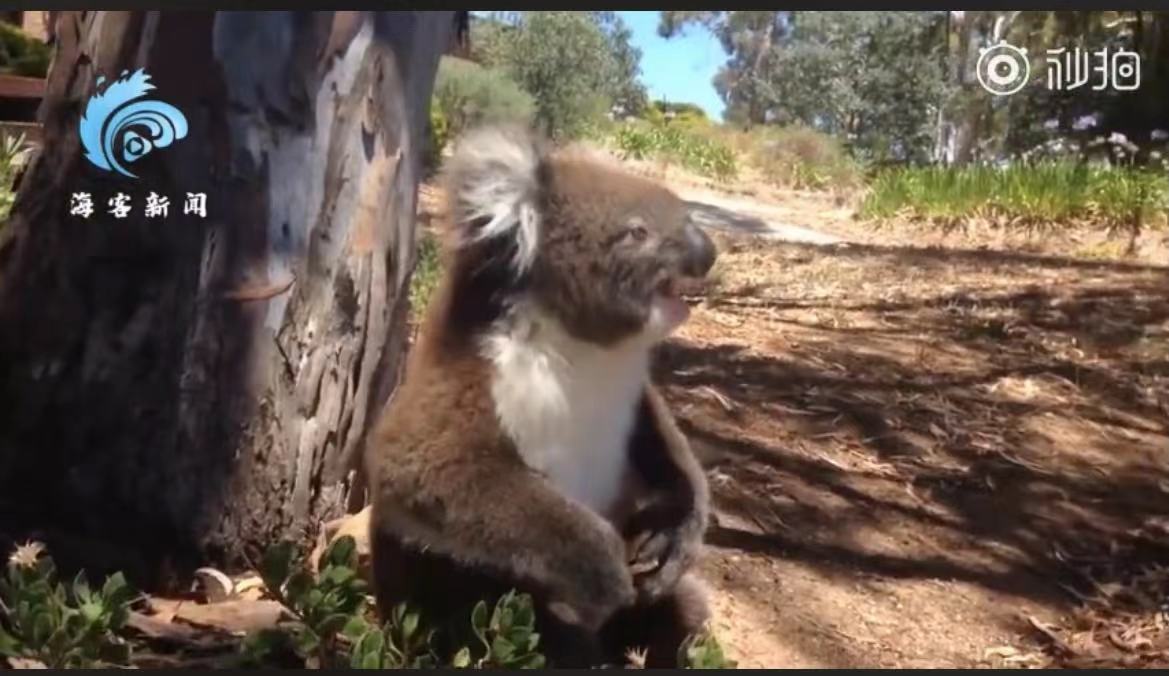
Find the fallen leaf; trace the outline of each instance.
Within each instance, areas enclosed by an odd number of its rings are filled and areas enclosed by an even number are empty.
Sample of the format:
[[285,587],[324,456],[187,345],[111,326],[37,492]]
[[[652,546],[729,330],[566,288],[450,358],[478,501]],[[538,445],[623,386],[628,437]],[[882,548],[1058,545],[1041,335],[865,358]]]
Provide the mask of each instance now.
[[194,573],[197,585],[202,591],[208,603],[219,603],[230,598],[234,590],[234,583],[226,574],[214,568],[205,567],[197,569]]
[[249,575],[235,581],[234,590],[234,596],[242,599],[251,600],[259,600],[263,598],[265,590],[262,578],[257,575]]

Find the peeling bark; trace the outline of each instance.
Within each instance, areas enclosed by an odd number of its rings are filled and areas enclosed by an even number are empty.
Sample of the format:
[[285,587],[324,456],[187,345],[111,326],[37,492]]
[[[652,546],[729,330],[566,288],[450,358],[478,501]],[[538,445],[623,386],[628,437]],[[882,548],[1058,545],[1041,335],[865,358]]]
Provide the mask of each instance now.
[[[122,558],[110,562],[155,580],[163,564],[183,568],[207,559],[228,566],[254,561],[263,546],[282,536],[306,537],[324,519],[336,517],[350,501],[354,459],[369,420],[391,392],[404,346],[402,320],[414,243],[414,212],[426,113],[437,64],[455,26],[453,12],[67,12],[57,23],[57,49],[42,108],[46,145],[27,173],[10,222],[0,235],[0,537],[16,538],[37,528],[60,534],[60,543],[101,541]],[[77,123],[97,76],[145,67],[161,98],[183,110],[190,124],[189,137],[136,163],[143,180],[133,182],[101,173],[81,158]],[[118,191],[133,195],[137,209],[129,219],[115,220],[104,213],[105,198]],[[141,202],[150,190],[173,196],[166,220],[141,218]],[[86,222],[67,214],[70,192],[92,192],[97,212]],[[207,193],[206,220],[180,213],[186,191]]]

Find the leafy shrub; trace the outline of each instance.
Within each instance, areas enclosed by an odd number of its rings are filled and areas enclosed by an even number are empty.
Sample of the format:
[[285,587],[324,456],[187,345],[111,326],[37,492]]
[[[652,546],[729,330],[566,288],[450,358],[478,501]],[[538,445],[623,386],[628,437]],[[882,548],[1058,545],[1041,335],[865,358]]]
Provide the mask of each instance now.
[[515,24],[491,34],[496,43],[487,49],[494,59],[535,101],[535,118],[545,132],[558,141],[578,138],[590,122],[602,118],[609,112],[623,90],[630,88],[629,71],[628,34],[619,29],[609,34],[597,12],[534,11],[520,13]]
[[51,60],[51,49],[43,42],[25,33],[17,27],[0,21],[0,73],[7,73],[21,76],[42,78],[46,76]]
[[[382,625],[376,623],[373,605],[357,572],[356,542],[347,536],[336,539],[319,559],[320,574],[315,577],[304,563],[297,561],[294,546],[285,543],[267,550],[260,571],[269,594],[292,611],[295,621],[249,635],[242,646],[243,663],[254,666],[273,665],[290,653],[303,664],[325,668],[444,668],[513,669],[542,668],[547,666],[536,627],[533,600],[529,595],[510,591],[496,600],[493,606],[482,600],[470,609],[468,631],[446,624],[446,635],[426,626],[422,614],[405,604],[396,606]],[[734,668],[735,662],[726,659],[715,637],[706,632],[693,636],[679,649],[678,665],[690,668]],[[439,651],[437,645],[449,646],[449,651]]]
[[366,604],[366,584],[356,573],[356,542],[350,537],[337,539],[322,556],[319,562],[320,574],[316,578],[305,565],[296,565],[294,545],[288,542],[269,548],[262,561],[260,572],[268,594],[295,614],[298,621],[288,628],[261,631],[249,638],[244,647],[245,655],[258,663],[273,653],[292,647],[301,659],[315,660],[320,667],[332,666],[339,634],[355,617],[359,617]]
[[470,616],[470,629],[482,646],[462,646],[451,655],[441,656],[434,651],[434,630],[423,627],[421,614],[404,604],[395,607],[382,626],[374,621],[373,605],[357,572],[356,544],[352,536],[337,538],[322,555],[319,563],[320,573],[315,578],[304,562],[296,562],[294,545],[286,543],[270,548],[263,559],[261,575],[269,594],[295,614],[296,621],[249,635],[241,648],[246,665],[269,665],[291,651],[307,664],[320,667],[368,669],[462,667],[485,668],[538,668],[544,665],[544,658],[538,651],[539,635],[534,630],[534,611],[530,595],[509,593],[500,598],[489,615],[486,603],[477,603]]
[[1016,164],[1005,167],[975,166],[959,168],[930,167],[892,169],[877,174],[859,212],[862,217],[881,219],[899,215],[945,223],[976,217],[1009,224],[1031,226],[1073,222],[1091,222],[1110,228],[1138,226],[1154,213],[1169,207],[1169,178],[1158,172],[1132,168],[1124,169],[1063,162],[1041,162],[1033,164]]
[[501,70],[483,67],[470,61],[443,56],[438,70],[431,107],[431,126],[435,135],[436,149],[441,150],[449,139],[456,137],[468,128],[481,124],[508,121],[530,123],[535,110],[534,100]]
[[746,157],[747,161],[756,168],[769,183],[785,188],[819,190],[851,190],[860,186],[863,179],[862,171],[837,138],[811,128],[802,126],[779,127],[759,126],[746,132],[728,133],[728,142]]
[[638,159],[659,158],[674,162],[694,172],[723,181],[735,178],[738,170],[734,151],[715,140],[672,124],[657,125],[632,122],[618,127],[612,141],[625,158]]
[[43,547],[35,542],[18,548],[9,560],[4,578],[0,580],[0,655],[38,660],[49,668],[88,668],[127,664],[130,652],[129,645],[115,635],[125,624],[129,616],[129,604],[134,595],[121,572],[109,577],[99,589],[90,589],[83,571],[70,583],[57,582],[55,564],[49,556],[42,556]]

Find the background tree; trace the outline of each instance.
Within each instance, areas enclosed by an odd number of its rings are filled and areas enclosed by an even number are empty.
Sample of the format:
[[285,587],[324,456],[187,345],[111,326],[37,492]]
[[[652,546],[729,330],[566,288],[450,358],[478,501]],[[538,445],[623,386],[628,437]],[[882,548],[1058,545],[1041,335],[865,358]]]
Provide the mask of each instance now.
[[632,31],[615,12],[593,12],[608,41],[608,50],[613,56],[615,67],[611,75],[613,81],[610,86],[613,92],[613,105],[620,115],[631,116],[642,116],[649,104],[649,98],[645,86],[640,80],[642,51],[632,44]]
[[[1169,13],[1130,11],[777,12],[667,11],[661,14],[659,33],[669,38],[690,26],[706,28],[721,42],[728,60],[713,82],[726,105],[725,120],[741,126],[802,124],[839,137],[859,158],[879,161],[965,163],[975,160],[1015,156],[1060,138],[1087,139],[1117,132],[1143,142],[1169,118],[1169,36]],[[1045,76],[1047,49],[1125,49],[1139,53],[1144,67],[1139,93],[1086,87],[1065,91],[1049,91]],[[1032,76],[1028,86],[1010,97],[993,97],[979,86],[975,72],[980,50],[1004,39],[1029,51]]]
[[[414,255],[414,217],[420,146],[437,63],[454,26],[453,12],[72,12],[62,14],[42,111],[45,145],[23,181],[8,225],[0,235],[0,532],[12,539],[39,528],[59,560],[80,554],[88,567],[123,567],[142,584],[158,584],[166,563],[181,567],[208,560],[229,565],[255,561],[260,548],[280,537],[303,533],[362,497],[351,469],[364,431],[394,385],[404,340],[405,291]],[[183,110],[191,127],[188,137],[135,163],[140,182],[100,172],[81,157],[77,123],[97,78],[145,67],[157,88],[155,95]],[[168,219],[144,219],[141,206],[149,190],[172,197]],[[98,210],[88,222],[69,214],[70,193],[91,192]],[[132,195],[136,211],[119,221],[106,214],[106,199],[118,191]],[[207,219],[182,213],[185,192],[207,193]]]
[[879,160],[929,158],[944,79],[942,29],[944,14],[937,12],[663,12],[659,32],[668,37],[675,34],[688,24],[701,24],[716,34],[728,54],[728,61],[715,78],[715,85],[732,115],[749,124],[801,124],[841,137],[863,157]]
[[554,138],[576,137],[591,123],[603,118],[616,105],[625,110],[645,108],[645,93],[637,80],[639,53],[630,43],[631,32],[615,15],[599,12],[520,12],[511,14],[498,14],[476,22],[472,42],[478,45],[476,54],[486,65],[501,68],[532,96],[536,105],[536,121]]
[[703,26],[717,38],[728,55],[728,62],[716,76],[714,85],[734,117],[744,124],[762,124],[767,121],[768,95],[765,84],[773,46],[787,31],[786,12],[768,11],[662,11],[658,31],[662,37],[673,37],[690,25]]

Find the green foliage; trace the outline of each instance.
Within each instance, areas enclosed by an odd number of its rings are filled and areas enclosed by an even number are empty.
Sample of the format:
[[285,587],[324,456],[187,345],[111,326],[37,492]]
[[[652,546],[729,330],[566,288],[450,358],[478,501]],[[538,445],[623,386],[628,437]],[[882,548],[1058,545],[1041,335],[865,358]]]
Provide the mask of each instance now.
[[357,574],[356,543],[352,537],[344,537],[336,540],[322,555],[318,563],[319,575],[315,576],[304,563],[295,561],[295,547],[286,541],[267,550],[262,560],[260,573],[269,594],[290,610],[298,620],[287,629],[274,629],[251,635],[244,645],[244,652],[249,661],[259,663],[290,645],[301,659],[316,661],[320,666],[335,666],[338,636],[351,620],[365,611],[367,604],[366,583]]
[[495,68],[485,68],[473,62],[444,56],[439,65],[432,102],[432,127],[435,127],[436,115],[439,119],[435,132],[440,135],[436,140],[438,149],[442,148],[450,138],[456,137],[469,128],[482,124],[509,121],[514,121],[526,124],[531,122],[535,109],[534,99],[503,71]]
[[636,71],[635,53],[628,43],[629,33],[600,14],[590,12],[538,11],[518,13],[514,23],[480,29],[480,36],[488,42],[481,46],[488,64],[503,68],[535,101],[535,119],[549,135],[558,140],[579,137],[591,122],[606,115],[620,96],[626,96],[631,70]]
[[481,645],[480,657],[474,658],[470,648],[465,648],[456,653],[454,666],[472,666],[479,668],[537,669],[545,666],[544,656],[537,651],[540,636],[535,631],[535,616],[530,596],[512,591],[499,598],[489,617],[486,602],[480,601],[473,609],[471,619],[472,628]]
[[0,138],[0,227],[8,216],[15,200],[14,183],[22,155],[27,149],[23,135],[19,135],[15,137],[6,137]]
[[615,12],[601,11],[590,12],[596,19],[607,39],[609,51],[613,57],[615,67],[611,73],[611,86],[613,93],[613,108],[622,116],[640,116],[650,103],[645,86],[639,81],[641,50],[632,45],[632,31]]
[[422,615],[404,603],[396,606],[380,627],[374,619],[373,605],[357,572],[356,543],[352,537],[338,538],[319,559],[319,575],[314,577],[304,564],[296,561],[296,551],[290,542],[275,546],[266,551],[260,571],[269,593],[291,611],[297,620],[249,635],[242,646],[244,664],[259,666],[275,663],[290,652],[304,663],[325,668],[379,669],[392,668],[537,668],[544,665],[544,657],[538,651],[539,634],[535,632],[534,613],[531,596],[512,592],[499,599],[489,617],[485,602],[478,603],[471,614],[470,631],[480,645],[459,647],[451,655],[441,656],[434,650],[436,630],[424,626]]
[[951,223],[967,218],[978,217],[1015,225],[1043,225],[1088,221],[1104,227],[1133,227],[1169,205],[1169,181],[1163,173],[1136,169],[1121,169],[1063,162],[1043,162],[1032,164],[1016,164],[1003,168],[976,166],[961,168],[907,168],[888,170],[877,174],[861,207],[860,216],[880,219],[902,214],[915,218]]
[[688,130],[684,127],[671,124],[659,125],[632,122],[618,127],[612,141],[625,158],[638,159],[660,158],[675,163],[699,174],[723,181],[732,180],[737,174],[736,156],[733,150],[714,139]]
[[[260,574],[270,594],[290,609],[297,620],[247,636],[241,648],[245,664],[252,666],[274,665],[290,653],[304,664],[326,668],[382,669],[415,668],[537,669],[548,666],[540,648],[540,634],[536,631],[535,612],[532,596],[512,590],[497,599],[493,606],[481,600],[469,611],[469,625],[447,626],[448,633],[440,637],[436,628],[428,627],[422,614],[405,603],[395,607],[380,627],[375,621],[372,602],[356,571],[356,544],[351,536],[337,539],[321,557],[317,578],[297,558],[291,542],[270,548],[262,559]],[[678,664],[690,668],[734,668],[735,663],[724,658],[720,644],[706,631],[689,639],[678,652]],[[439,644],[451,647],[448,652],[435,650]]]
[[50,48],[40,40],[28,35],[15,26],[0,21],[0,73],[4,73],[28,77],[42,78],[46,76],[51,61],[52,53]]
[[99,589],[91,589],[82,571],[69,583],[57,582],[55,564],[49,556],[40,556],[40,545],[32,544],[18,549],[9,561],[5,576],[0,581],[0,655],[36,659],[50,668],[87,668],[127,664],[130,652],[129,645],[115,635],[125,624],[129,616],[129,604],[135,595],[120,572],[109,577]]
[[669,37],[691,23],[705,26],[719,38],[730,57],[714,82],[727,107],[727,119],[745,125],[777,124],[809,126],[844,140],[852,152],[866,160],[920,161],[931,158],[938,108],[945,94],[945,12],[834,12],[784,11],[680,12],[663,12],[660,32]]
[[684,668],[693,669],[737,669],[737,662],[726,657],[719,641],[708,631],[691,637],[681,647],[678,657],[678,664]]
[[441,264],[439,248],[439,244],[436,238],[428,233],[421,233],[418,242],[417,262],[411,277],[410,290],[410,303],[412,311],[416,317],[421,316],[425,311],[441,279]]

